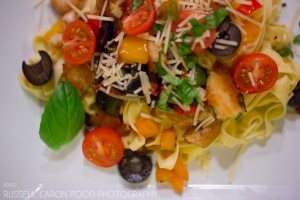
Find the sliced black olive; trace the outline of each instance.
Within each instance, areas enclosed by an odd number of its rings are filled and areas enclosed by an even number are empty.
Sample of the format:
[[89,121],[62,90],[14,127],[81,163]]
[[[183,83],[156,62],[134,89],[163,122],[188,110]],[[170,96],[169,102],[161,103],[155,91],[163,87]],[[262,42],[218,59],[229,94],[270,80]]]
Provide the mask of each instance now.
[[96,105],[107,113],[112,116],[118,116],[120,112],[120,108],[122,104],[122,100],[114,98],[101,91],[99,91],[96,96]]
[[97,37],[96,38],[96,51],[99,52],[104,52],[105,50],[105,46],[107,42],[113,39],[114,33],[114,26],[113,22],[107,21],[102,21],[102,25],[100,29],[99,28],[99,33]]
[[296,108],[300,106],[300,83],[299,81],[296,87],[293,91],[294,94],[291,98],[288,103],[289,106]]
[[41,60],[37,63],[30,65],[26,64],[25,60],[24,62],[23,60],[22,67],[23,73],[28,81],[32,84],[35,85],[42,85],[46,83],[51,79],[52,71],[53,71],[52,60],[48,53],[44,51],[38,51],[39,54],[41,58]]
[[127,92],[132,93],[136,90],[141,87],[141,84],[139,76],[137,76],[137,78],[131,80],[128,85],[127,88]]
[[[241,41],[242,35],[241,37],[241,32],[238,27],[229,20],[229,18],[226,18],[220,25],[217,30],[218,34],[219,32],[218,36],[212,45],[209,49],[211,53],[217,56],[227,56],[231,55],[239,48]],[[218,39],[226,40],[229,42],[233,42],[236,44],[223,44],[219,42],[218,43]]]
[[150,176],[152,169],[152,163],[151,158],[146,155],[142,155],[141,153],[127,149],[125,149],[123,158],[122,159],[119,163],[118,165],[118,169],[122,177],[127,181],[131,183],[139,183],[144,181]]

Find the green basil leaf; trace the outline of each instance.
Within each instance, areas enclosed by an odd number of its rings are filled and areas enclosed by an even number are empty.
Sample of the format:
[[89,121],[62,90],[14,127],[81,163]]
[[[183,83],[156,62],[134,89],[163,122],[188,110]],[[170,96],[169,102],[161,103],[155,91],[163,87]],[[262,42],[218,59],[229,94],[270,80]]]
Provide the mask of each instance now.
[[293,41],[294,44],[298,44],[299,46],[300,42],[300,34],[296,36],[295,37]]
[[293,58],[294,56],[293,51],[289,48],[285,47],[276,51],[280,54],[281,57],[285,57],[290,56]]
[[228,10],[227,12],[226,8],[221,8],[212,13],[208,15],[205,19],[205,23],[207,24],[207,28],[210,29],[216,29],[228,15]]
[[79,131],[82,127],[84,123],[85,117],[85,113],[84,108],[82,104],[80,96],[76,89],[69,83],[69,82],[65,81],[60,83],[51,95],[49,100],[45,107],[42,117],[40,125],[39,133],[40,137],[45,144],[49,147],[54,150],[58,150],[64,145],[68,143],[77,135]]
[[134,13],[144,2],[144,0],[133,0],[132,3],[132,12]]

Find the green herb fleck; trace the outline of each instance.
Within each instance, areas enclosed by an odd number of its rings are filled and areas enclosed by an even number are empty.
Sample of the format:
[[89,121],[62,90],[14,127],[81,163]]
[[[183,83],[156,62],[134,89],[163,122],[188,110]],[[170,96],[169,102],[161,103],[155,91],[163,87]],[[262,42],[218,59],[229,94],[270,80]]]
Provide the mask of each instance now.
[[227,16],[228,14],[228,10],[227,12],[226,8],[221,8],[219,9],[214,12],[210,14],[205,18],[205,22],[207,26],[208,29],[214,29],[218,27]]
[[196,65],[195,68],[195,82],[194,86],[197,87],[205,85],[207,80],[207,76],[206,73],[203,68],[202,68],[198,65]]
[[155,34],[159,31],[161,31],[162,32],[164,28],[164,26],[159,24],[154,23],[152,27],[152,31],[153,30]]
[[156,106],[156,108],[164,111],[169,111],[170,109],[170,108],[167,104],[169,97],[171,94],[172,90],[172,86],[170,84],[170,86],[166,88],[166,89],[161,92],[159,100]]
[[167,74],[168,74],[162,66],[161,64],[162,60],[162,56],[163,52],[161,51],[160,50],[158,58],[158,62],[156,63],[157,73],[159,77],[161,77]]
[[203,103],[199,96],[199,93],[196,87],[195,87],[190,83],[188,79],[182,79],[181,83],[175,87],[175,91],[174,91],[180,98],[180,99],[184,105],[190,105],[193,101],[195,98],[199,104],[202,105],[203,105]]
[[197,19],[193,18],[190,21],[190,22],[192,26],[192,27],[191,31],[194,36],[201,36],[204,32],[205,31],[209,29],[206,26],[206,24],[201,24]]
[[300,45],[300,34],[296,36],[295,37],[293,41],[294,44]]
[[189,69],[192,69],[196,66],[197,62],[197,56],[193,54],[186,56],[185,59],[184,58],[186,64]]
[[215,29],[217,28],[228,15],[228,10],[227,12],[226,8],[221,8],[219,9],[205,17],[205,19],[203,23],[201,23],[196,19],[194,18],[190,20],[192,27],[191,31],[194,36],[201,36],[206,30]]
[[163,78],[166,82],[171,84],[173,86],[173,90],[176,95],[179,99],[184,105],[189,105],[196,99],[198,103],[202,105],[203,103],[199,96],[199,92],[198,92],[197,88],[192,85],[187,78],[180,79],[171,75],[165,75]]
[[144,2],[144,0],[133,0],[132,3],[132,12],[134,13]]
[[242,118],[243,114],[241,111],[235,118],[235,120],[236,120],[240,122]]
[[281,57],[285,57],[290,56],[293,58],[294,56],[293,52],[290,48],[286,47],[283,48],[276,51],[280,54]]
[[178,49],[178,54],[181,56],[186,56],[191,54],[191,50],[189,44],[190,43],[187,43],[183,41],[183,42],[179,44]]

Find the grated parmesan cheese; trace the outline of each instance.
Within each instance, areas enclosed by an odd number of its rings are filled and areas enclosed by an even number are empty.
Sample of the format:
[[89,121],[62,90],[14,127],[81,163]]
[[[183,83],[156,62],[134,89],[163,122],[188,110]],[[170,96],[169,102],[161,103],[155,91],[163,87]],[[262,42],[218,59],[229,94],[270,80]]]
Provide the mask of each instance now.
[[256,86],[256,84],[252,73],[250,72],[247,73],[247,74],[250,80],[252,86]]
[[235,2],[240,4],[247,5],[252,5],[252,1],[246,0],[235,0]]
[[199,104],[198,104],[195,112],[193,122],[193,126],[196,126],[198,122],[198,118],[201,110],[202,112],[203,110],[203,106],[202,106]]
[[212,116],[210,116],[205,119],[195,128],[194,132],[196,132],[200,130],[200,128],[204,128],[208,126],[210,124],[215,121],[215,118]]
[[91,19],[95,19],[101,21],[114,21],[114,18],[110,17],[103,16],[93,15],[87,15],[87,17]]
[[239,44],[235,41],[222,39],[216,39],[215,42],[219,44],[221,44],[233,46],[237,46]]
[[88,20],[84,13],[75,6],[70,0],[66,0],[67,4],[82,18],[86,23]]
[[151,102],[150,93],[151,86],[148,75],[147,76],[146,72],[141,71],[138,73],[139,75],[142,87],[142,90],[146,98],[146,101],[148,105]]
[[158,118],[148,114],[144,113],[140,113],[140,116],[147,119],[150,119],[158,123],[161,123],[162,121],[162,120]]
[[225,50],[227,47],[223,45],[215,44],[214,43],[214,48],[217,49]]

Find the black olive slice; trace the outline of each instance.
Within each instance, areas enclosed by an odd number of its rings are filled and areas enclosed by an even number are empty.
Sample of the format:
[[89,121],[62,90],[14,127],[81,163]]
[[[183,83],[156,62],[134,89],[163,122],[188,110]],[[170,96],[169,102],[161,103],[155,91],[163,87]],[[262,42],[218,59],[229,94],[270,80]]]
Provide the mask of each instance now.
[[152,163],[151,159],[147,155],[143,155],[135,151],[133,151],[129,149],[125,149],[123,158],[122,159],[119,163],[118,165],[118,169],[121,175],[127,182],[134,183],[139,183],[144,181],[150,176],[152,169]]
[[[225,19],[218,28],[217,30],[218,34],[218,36],[212,45],[209,49],[211,53],[217,56],[227,56],[231,55],[239,48],[241,41],[242,36],[240,31],[239,28],[228,19]],[[230,43],[234,43],[235,44],[230,44]],[[225,40],[225,43],[221,43],[224,42]]]
[[137,89],[141,87],[141,84],[139,76],[137,76],[137,78],[131,80],[127,86],[127,92],[132,93],[137,90]]
[[102,25],[100,29],[99,28],[99,33],[97,37],[96,38],[96,51],[99,52],[104,52],[105,50],[105,46],[107,42],[113,39],[114,34],[115,30],[114,31],[114,26],[113,22],[107,21],[102,21]]
[[288,105],[292,107],[296,108],[300,106],[300,82],[298,82],[298,83],[294,90],[293,91],[294,94],[288,102]]
[[52,73],[53,69],[52,64],[52,60],[48,53],[44,51],[38,51],[39,54],[41,58],[41,60],[37,63],[30,65],[26,64],[25,60],[24,62],[23,60],[22,67],[23,73],[28,81],[32,84],[35,85],[42,85],[48,82],[51,78]]
[[96,97],[96,105],[107,113],[112,116],[118,116],[120,112],[120,108],[122,104],[122,100],[112,97],[101,91],[98,91]]

